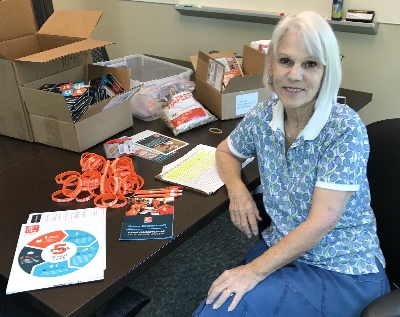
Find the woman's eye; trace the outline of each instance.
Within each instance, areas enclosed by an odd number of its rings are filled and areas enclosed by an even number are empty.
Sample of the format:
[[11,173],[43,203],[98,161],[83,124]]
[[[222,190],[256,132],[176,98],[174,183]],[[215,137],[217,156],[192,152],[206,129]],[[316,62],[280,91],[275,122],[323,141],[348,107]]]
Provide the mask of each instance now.
[[312,68],[317,66],[317,63],[313,61],[308,61],[304,63],[305,68]]
[[290,65],[291,62],[290,59],[286,58],[282,58],[279,60],[281,64],[286,65]]

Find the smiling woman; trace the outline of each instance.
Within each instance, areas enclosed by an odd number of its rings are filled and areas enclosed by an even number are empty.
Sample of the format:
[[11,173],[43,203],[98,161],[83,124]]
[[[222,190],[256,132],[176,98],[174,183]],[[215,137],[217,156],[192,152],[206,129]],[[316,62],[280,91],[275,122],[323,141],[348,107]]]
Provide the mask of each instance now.
[[228,138],[220,143],[215,154],[218,171],[227,189],[230,200],[229,210],[232,222],[249,237],[258,234],[257,223],[261,218],[254,200],[241,179],[241,162],[248,157],[257,156],[259,168],[264,207],[272,221],[270,226],[262,232],[262,239],[250,250],[242,265],[224,272],[211,285],[207,298],[194,313],[194,317],[230,316],[303,316],[358,317],[363,308],[375,298],[390,290],[384,267],[385,263],[376,232],[376,221],[370,205],[370,196],[366,170],[369,153],[369,144],[365,126],[357,114],[347,106],[336,102],[341,76],[340,54],[337,41],[328,23],[319,15],[312,11],[284,17],[276,26],[269,45],[266,69],[266,80],[275,93],[270,99],[250,110]]

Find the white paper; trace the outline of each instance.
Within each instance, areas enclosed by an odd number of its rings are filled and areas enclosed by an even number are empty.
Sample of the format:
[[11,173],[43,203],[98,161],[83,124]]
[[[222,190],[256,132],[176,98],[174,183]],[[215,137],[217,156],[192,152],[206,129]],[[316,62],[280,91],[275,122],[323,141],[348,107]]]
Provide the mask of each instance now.
[[216,89],[221,92],[222,88],[222,84],[224,72],[224,67],[216,62],[212,59],[209,59],[208,70],[206,82]]
[[251,109],[258,104],[258,92],[254,92],[252,93],[237,95],[236,98],[236,115],[241,115],[245,114]]
[[[216,148],[200,144],[199,144],[185,155],[177,160],[163,167],[161,175],[161,178],[169,182],[189,187],[209,194],[213,193],[223,186],[224,184],[219,175],[216,167],[215,154]],[[243,168],[255,158],[250,158],[243,163],[242,166]]]
[[71,220],[54,220],[34,222],[22,225],[6,290],[6,294],[28,291],[104,279],[105,250],[105,213],[99,216],[92,216]]

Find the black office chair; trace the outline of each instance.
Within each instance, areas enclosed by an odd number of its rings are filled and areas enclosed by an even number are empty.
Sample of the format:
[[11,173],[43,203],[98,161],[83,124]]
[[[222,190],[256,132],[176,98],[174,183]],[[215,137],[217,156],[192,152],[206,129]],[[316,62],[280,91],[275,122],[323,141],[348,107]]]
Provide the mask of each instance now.
[[400,202],[400,166],[399,162],[400,154],[400,118],[379,121],[367,125],[367,129],[369,138],[371,151],[367,169],[367,173],[371,192],[371,205],[374,211],[377,221],[377,230],[381,245],[387,264],[386,269],[391,285],[392,292],[380,297],[367,306],[362,312],[361,317],[400,317]]

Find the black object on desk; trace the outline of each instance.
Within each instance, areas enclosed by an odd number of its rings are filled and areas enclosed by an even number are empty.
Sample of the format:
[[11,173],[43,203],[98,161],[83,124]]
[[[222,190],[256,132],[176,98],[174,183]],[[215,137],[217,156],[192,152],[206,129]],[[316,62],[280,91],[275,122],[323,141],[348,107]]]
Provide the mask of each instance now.
[[[104,280],[99,281],[22,293],[7,296],[19,296],[49,316],[59,317],[61,316],[76,317],[88,316],[93,313],[101,306],[127,287],[133,280],[155,264],[225,211],[229,203],[225,187],[209,196],[188,190],[175,202],[174,237],[171,241],[161,240],[152,240],[136,242],[120,242],[119,236],[125,208],[107,211],[107,266]],[[26,222],[29,213],[94,207],[93,202],[81,203],[54,203],[50,196],[58,187],[54,180],[56,175],[67,170],[80,170],[79,160],[81,154],[37,143],[32,143],[0,135],[0,199],[2,206],[2,221],[0,221],[0,240],[2,244],[2,256],[0,260],[0,282],[6,284],[9,275],[21,225]],[[182,156],[198,144],[203,144],[216,147],[234,129],[241,119],[222,121],[218,120],[179,135],[179,139],[190,144],[179,151],[179,156]],[[145,188],[165,187],[165,183],[153,178],[161,171],[163,165],[172,162],[174,157],[162,164],[134,156],[133,160],[135,169],[145,180]],[[160,119],[148,122],[135,119],[132,127],[112,137],[130,136],[145,130],[152,130],[168,136],[174,137],[169,129]],[[259,185],[259,174],[256,160],[242,170],[243,180],[251,191]],[[353,101],[353,91],[343,90],[342,94],[346,96],[351,107],[360,109],[368,103],[368,95],[372,99],[372,94],[355,92]],[[103,144],[99,144],[86,151],[104,155]],[[163,59],[190,68],[190,62]],[[223,130],[221,134],[210,133],[208,128],[216,128]]]

